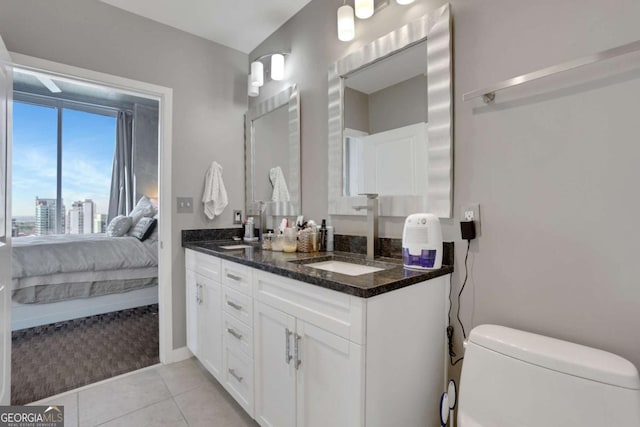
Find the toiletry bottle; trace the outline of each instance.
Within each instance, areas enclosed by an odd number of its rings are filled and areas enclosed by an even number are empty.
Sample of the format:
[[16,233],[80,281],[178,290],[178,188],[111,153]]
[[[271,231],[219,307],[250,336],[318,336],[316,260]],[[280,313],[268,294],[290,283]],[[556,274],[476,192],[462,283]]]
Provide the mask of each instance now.
[[248,217],[246,221],[245,228],[244,241],[249,241],[253,240],[254,236],[254,221],[253,217]]
[[327,236],[326,219],[322,219],[319,236],[320,243],[319,246],[319,250],[321,251],[325,251],[326,249],[326,245],[327,241],[326,238]]
[[332,226],[327,226],[326,245],[326,251],[329,252],[333,252],[334,250],[334,227]]

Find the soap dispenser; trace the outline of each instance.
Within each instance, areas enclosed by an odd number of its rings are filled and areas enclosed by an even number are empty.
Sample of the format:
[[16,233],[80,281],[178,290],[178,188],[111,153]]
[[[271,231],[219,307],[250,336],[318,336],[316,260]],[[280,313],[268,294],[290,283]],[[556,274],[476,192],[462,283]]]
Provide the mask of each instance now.
[[245,225],[245,229],[244,240],[248,242],[256,240],[254,236],[254,218],[252,217],[247,217]]

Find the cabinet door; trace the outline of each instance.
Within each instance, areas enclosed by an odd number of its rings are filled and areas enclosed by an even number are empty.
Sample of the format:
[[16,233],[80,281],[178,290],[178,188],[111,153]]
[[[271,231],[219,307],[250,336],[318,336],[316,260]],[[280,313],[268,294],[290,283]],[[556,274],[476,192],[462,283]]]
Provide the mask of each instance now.
[[299,367],[297,373],[297,426],[302,427],[326,426],[339,427],[364,426],[363,379],[363,356],[362,347],[343,338],[298,319],[296,338],[298,349]]
[[221,285],[212,279],[197,274],[196,277],[200,292],[197,321],[198,321],[198,357],[201,362],[213,376],[219,379],[222,366],[222,318],[221,295]]
[[198,315],[199,293],[199,289],[196,278],[195,272],[191,270],[186,270],[186,320],[187,326],[187,346],[193,355],[194,354],[198,358]]
[[296,370],[293,357],[293,344],[295,325],[295,318],[258,301],[255,306],[254,325],[255,407],[255,419],[261,426],[278,427],[292,427],[296,425],[295,401],[296,397]]

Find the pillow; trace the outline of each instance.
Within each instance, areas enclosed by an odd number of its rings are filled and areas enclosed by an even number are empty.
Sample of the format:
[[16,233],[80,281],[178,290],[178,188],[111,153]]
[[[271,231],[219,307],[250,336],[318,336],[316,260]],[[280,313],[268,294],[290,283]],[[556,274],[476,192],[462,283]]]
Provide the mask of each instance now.
[[153,217],[157,212],[156,208],[146,196],[142,196],[134,208],[129,214],[132,219],[133,226],[137,225],[141,218],[146,217]]
[[108,237],[121,237],[125,235],[132,225],[132,218],[128,216],[118,215],[108,224],[107,228],[106,233]]
[[129,234],[129,235],[137,238],[141,241],[143,241],[149,237],[153,232],[155,228],[157,221],[156,219],[147,217],[143,217],[135,226]]

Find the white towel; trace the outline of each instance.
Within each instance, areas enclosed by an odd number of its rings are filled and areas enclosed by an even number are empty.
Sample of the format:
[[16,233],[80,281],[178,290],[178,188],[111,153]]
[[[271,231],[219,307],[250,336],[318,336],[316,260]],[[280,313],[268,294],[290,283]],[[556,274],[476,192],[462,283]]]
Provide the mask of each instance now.
[[223,168],[217,162],[213,161],[206,174],[205,181],[205,187],[202,199],[204,206],[204,213],[211,220],[220,215],[228,204],[228,196],[223,182],[222,175]]
[[273,190],[272,201],[277,202],[286,202],[290,201],[290,197],[288,189],[282,169],[278,165],[270,170],[270,179],[273,186]]

